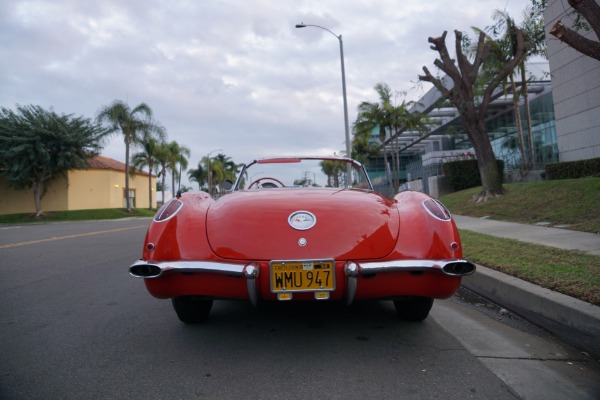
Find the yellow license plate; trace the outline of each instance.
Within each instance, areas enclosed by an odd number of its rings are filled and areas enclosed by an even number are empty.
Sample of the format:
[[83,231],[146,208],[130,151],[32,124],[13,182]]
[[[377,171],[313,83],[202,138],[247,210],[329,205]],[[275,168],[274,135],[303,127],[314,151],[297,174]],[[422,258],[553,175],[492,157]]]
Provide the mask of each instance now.
[[275,293],[288,292],[332,291],[335,289],[335,269],[333,260],[305,260],[301,261],[271,261],[270,266],[271,291]]

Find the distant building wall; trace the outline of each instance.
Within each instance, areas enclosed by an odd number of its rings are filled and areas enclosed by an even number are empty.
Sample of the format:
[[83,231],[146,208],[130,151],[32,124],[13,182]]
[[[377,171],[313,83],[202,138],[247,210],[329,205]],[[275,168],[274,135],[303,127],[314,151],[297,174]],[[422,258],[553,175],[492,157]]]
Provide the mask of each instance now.
[[[560,155],[560,161],[572,161],[600,157],[600,61],[584,55],[571,48],[548,33],[556,21],[560,19],[567,27],[571,27],[572,19],[565,14],[570,8],[566,0],[550,0],[547,8],[544,13],[545,25],[553,93],[558,147]],[[590,40],[598,40],[593,31],[579,31]]]
[[119,208],[123,205],[116,205],[112,198],[115,193],[122,194],[122,190],[113,186],[119,183],[122,184],[120,180],[116,182],[110,177],[115,174],[109,170],[78,170],[69,172],[69,189],[68,193],[69,201],[69,209],[74,210],[108,208]]
[[[0,175],[0,215],[22,213],[35,213],[35,206],[33,194],[33,190],[17,191],[9,188],[4,178]],[[49,211],[66,210],[68,206],[67,181],[64,177],[59,177],[50,184],[46,193],[42,198],[42,210]]]
[[[73,210],[107,208],[124,208],[125,173],[121,171],[109,170],[99,170],[87,169],[85,170],[74,170],[69,172],[69,210]],[[135,174],[130,176],[130,190],[135,191],[135,208],[148,208],[149,201],[148,188],[148,175]],[[156,208],[156,191],[153,189],[153,208]],[[156,188],[156,178],[152,177],[152,187]]]
[[[89,169],[69,171],[67,179],[61,177],[54,180],[49,187],[41,202],[43,211],[57,211],[110,208],[124,208],[124,196],[125,176],[124,171],[119,171],[108,169]],[[20,191],[9,189],[4,179],[0,175],[0,214],[35,213],[35,208],[32,190]],[[135,191],[135,208],[148,208],[149,200],[148,175],[137,174],[130,176],[130,190]],[[156,209],[156,191],[152,189],[152,207]],[[152,176],[152,187],[156,188],[156,177]]]

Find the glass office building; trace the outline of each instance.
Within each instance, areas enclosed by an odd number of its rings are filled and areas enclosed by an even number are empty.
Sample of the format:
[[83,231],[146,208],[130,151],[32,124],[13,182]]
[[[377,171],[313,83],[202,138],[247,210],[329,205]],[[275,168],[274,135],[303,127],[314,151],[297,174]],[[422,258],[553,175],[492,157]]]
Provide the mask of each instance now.
[[[381,191],[385,192],[386,180],[388,187],[392,177],[401,183],[441,174],[441,164],[461,154],[474,154],[471,144],[462,127],[460,117],[456,109],[450,107],[439,108],[440,95],[434,87],[415,104],[419,104],[412,110],[426,114],[433,123],[429,131],[416,133],[404,132],[395,140],[388,140],[386,147],[388,158],[387,167],[382,156],[370,159],[367,168],[372,179],[377,182],[383,182]],[[524,170],[542,170],[546,164],[558,162],[559,158],[551,81],[528,82],[529,117],[531,122],[531,135],[528,134],[526,109],[522,95],[519,100],[519,110],[521,119],[523,150],[515,116],[512,94],[497,93],[489,107],[486,122],[488,132],[496,157],[503,160],[505,164],[505,172]],[[397,167],[394,171],[391,159],[395,154]],[[375,132],[372,140],[379,143]]]
[[[520,113],[523,139],[523,149],[530,165],[528,169],[543,169],[546,164],[559,162],[559,154],[557,141],[552,93],[550,92],[534,98],[529,102],[531,126],[531,136],[528,135],[526,114],[524,105],[520,104]],[[512,104],[505,112],[490,118],[486,121],[486,125],[493,149],[497,158],[505,161],[505,169],[509,171],[522,168],[524,164],[520,141],[520,135],[517,129],[515,114]],[[465,134],[461,135],[462,140],[456,142],[456,148],[470,149],[471,145]]]

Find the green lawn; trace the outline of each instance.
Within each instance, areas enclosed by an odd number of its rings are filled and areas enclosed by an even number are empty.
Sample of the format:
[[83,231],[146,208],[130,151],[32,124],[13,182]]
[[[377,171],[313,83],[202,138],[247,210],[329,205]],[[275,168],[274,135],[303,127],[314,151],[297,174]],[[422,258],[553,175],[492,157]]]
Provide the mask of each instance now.
[[463,244],[465,258],[476,263],[538,285],[600,306],[600,256],[589,255],[574,251],[564,250],[481,234],[465,230],[459,230]]
[[568,225],[569,229],[578,230],[587,232],[600,233],[600,178],[587,178],[581,179],[546,181],[530,183],[521,183],[505,184],[506,194],[486,202],[478,203],[469,201],[471,197],[480,191],[481,187],[466,190],[441,197],[440,199],[450,211],[457,214],[478,217],[488,216],[492,219],[533,224],[540,222],[548,222],[554,225]]
[[[580,179],[506,184],[507,194],[483,203],[476,203],[469,200],[482,188],[474,188],[440,197],[440,200],[455,214],[477,217],[487,216],[492,219],[530,224],[541,222],[547,222],[553,225],[568,225],[568,229],[596,233],[600,233],[600,178]],[[477,263],[561,293],[595,304],[600,306],[600,256],[587,255],[574,251],[563,250],[485,235],[465,230],[460,230],[465,257]]]

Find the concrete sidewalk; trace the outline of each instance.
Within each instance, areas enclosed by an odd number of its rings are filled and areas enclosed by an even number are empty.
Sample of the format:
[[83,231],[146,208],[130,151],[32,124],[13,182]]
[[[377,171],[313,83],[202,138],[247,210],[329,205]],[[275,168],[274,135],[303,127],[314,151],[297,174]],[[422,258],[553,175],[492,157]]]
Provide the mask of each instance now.
[[569,250],[579,250],[586,253],[600,256],[600,234],[587,233],[552,227],[522,224],[516,223],[497,221],[485,218],[479,218],[453,215],[455,221],[459,228],[490,235],[553,247]]
[[[596,355],[600,355],[600,307],[582,301],[532,284],[519,279],[479,265],[476,273],[463,279],[463,286],[542,327],[563,340],[581,349]],[[575,250],[598,256],[600,256],[600,235],[541,226],[504,222],[487,219],[453,215],[458,228],[485,234],[569,250]]]

